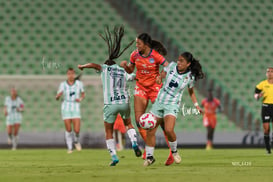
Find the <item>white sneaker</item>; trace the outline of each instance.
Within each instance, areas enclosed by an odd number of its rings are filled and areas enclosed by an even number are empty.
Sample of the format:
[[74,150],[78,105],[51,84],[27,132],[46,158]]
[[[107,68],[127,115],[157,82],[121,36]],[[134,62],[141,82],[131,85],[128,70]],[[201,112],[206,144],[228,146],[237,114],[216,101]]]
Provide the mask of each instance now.
[[173,156],[175,163],[179,164],[181,162],[181,158],[178,152],[174,153],[173,152]]
[[76,143],[74,144],[77,151],[81,151],[82,149],[82,148],[80,143]]
[[69,150],[68,149],[67,154],[72,154],[73,152],[73,150]]
[[148,166],[152,165],[155,161],[156,160],[152,157],[150,158],[146,158],[146,160],[144,162],[143,166],[147,167]]
[[16,147],[11,147],[13,148],[10,150],[14,151],[18,149]]

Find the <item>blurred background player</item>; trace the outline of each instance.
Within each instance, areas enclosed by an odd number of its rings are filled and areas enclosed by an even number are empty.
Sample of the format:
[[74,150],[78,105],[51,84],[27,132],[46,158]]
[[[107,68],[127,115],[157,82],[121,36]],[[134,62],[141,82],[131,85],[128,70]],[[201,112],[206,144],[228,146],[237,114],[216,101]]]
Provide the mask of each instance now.
[[15,88],[11,88],[10,92],[10,96],[8,96],[5,98],[4,109],[4,114],[6,117],[6,122],[8,137],[8,144],[12,144],[12,150],[16,150],[17,149],[18,135],[19,131],[22,121],[22,113],[24,110],[24,105],[23,101],[17,94],[17,92]]
[[133,41],[129,44],[120,52],[120,45],[124,34],[124,30],[123,26],[118,27],[116,26],[112,34],[111,33],[108,27],[106,27],[105,36],[99,35],[104,39],[108,46],[109,56],[108,60],[106,60],[104,64],[101,65],[93,63],[89,63],[84,65],[78,65],[78,69],[91,68],[95,69],[101,73],[101,77],[103,86],[104,104],[104,110],[103,108],[104,118],[104,123],[106,138],[106,144],[111,156],[111,161],[110,166],[115,166],[119,161],[116,151],[116,145],[113,137],[114,123],[116,119],[118,114],[120,114],[123,120],[126,127],[128,128],[127,133],[130,139],[136,156],[139,157],[143,154],[142,153],[138,146],[137,139],[137,135],[135,130],[131,122],[130,111],[130,96],[127,87],[127,80],[134,79],[124,71],[125,70],[116,64],[115,59],[121,56],[121,55],[128,47],[132,45]]
[[212,149],[213,145],[213,139],[215,128],[217,123],[216,112],[218,108],[218,111],[221,111],[221,106],[220,101],[216,98],[213,97],[213,93],[212,89],[209,89],[208,92],[208,97],[202,100],[201,106],[204,108],[203,119],[203,124],[207,129],[207,140],[206,149],[208,150]]
[[[262,81],[257,85],[256,85],[254,97],[257,100],[262,97],[262,104],[261,115],[263,123],[264,135],[264,140],[266,149],[268,154],[271,154],[270,139],[270,122],[272,122],[273,116],[273,67],[268,67],[266,71],[266,75],[267,79]],[[273,142],[273,137],[272,140],[271,142]]]
[[[75,148],[79,151],[81,150],[81,146],[79,138],[81,117],[80,110],[80,102],[84,99],[85,95],[84,90],[83,83],[77,79],[76,80],[75,73],[75,72],[73,68],[69,68],[67,71],[67,80],[61,83],[58,90],[56,97],[56,100],[60,100],[59,99],[63,94],[63,100],[61,108],[62,116],[62,118],[64,121],[66,131],[65,132],[65,137],[68,150],[68,154],[73,152],[73,144],[74,142]],[[71,124],[73,124],[73,127],[75,135],[73,137],[72,127],[71,129]]]
[[[134,97],[134,102],[135,120],[138,127],[139,132],[145,142],[146,140],[146,130],[142,129],[139,125],[140,116],[145,113],[150,99],[151,103],[154,103],[159,91],[163,84],[157,84],[156,79],[159,75],[159,66],[161,65],[165,67],[169,64],[164,57],[167,53],[167,51],[163,45],[159,41],[152,40],[151,36],[146,33],[141,33],[136,39],[136,45],[137,49],[131,54],[129,66],[126,61],[122,61],[120,65],[125,69],[127,73],[132,73],[136,67],[137,71],[136,72],[136,83]],[[169,156],[165,163],[167,165],[173,164],[174,160],[170,150]],[[162,127],[168,146],[169,146],[167,137],[166,136],[163,124]],[[144,150],[143,158],[146,158]]]
[[123,121],[122,117],[118,114],[114,123],[114,132],[115,136],[114,136],[116,144],[116,147],[117,151],[120,151],[124,149],[125,139],[126,128]]
[[202,113],[202,109],[199,107],[194,91],[194,83],[195,81],[204,77],[204,73],[202,72],[202,68],[198,60],[193,57],[191,53],[187,52],[183,52],[179,57],[177,63],[172,62],[165,68],[161,75],[157,80],[158,84],[162,82],[161,78],[166,78],[163,86],[160,90],[157,98],[155,102],[152,106],[151,112],[156,118],[158,122],[155,128],[151,130],[147,130],[147,138],[145,147],[147,156],[143,166],[149,166],[155,162],[154,155],[154,150],[156,142],[155,134],[158,126],[164,121],[164,126],[165,130],[171,150],[175,163],[181,163],[181,158],[177,150],[177,141],[176,134],[174,131],[177,115],[179,113],[183,91],[187,88],[192,101],[197,110]]

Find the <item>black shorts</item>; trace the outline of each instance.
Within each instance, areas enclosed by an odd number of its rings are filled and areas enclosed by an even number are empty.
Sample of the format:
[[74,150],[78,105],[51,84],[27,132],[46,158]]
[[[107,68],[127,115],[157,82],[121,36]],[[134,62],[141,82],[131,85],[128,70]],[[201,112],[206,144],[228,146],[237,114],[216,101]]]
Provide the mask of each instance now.
[[273,120],[273,104],[267,104],[263,103],[262,106],[262,110],[261,114],[263,122],[263,123],[267,123]]

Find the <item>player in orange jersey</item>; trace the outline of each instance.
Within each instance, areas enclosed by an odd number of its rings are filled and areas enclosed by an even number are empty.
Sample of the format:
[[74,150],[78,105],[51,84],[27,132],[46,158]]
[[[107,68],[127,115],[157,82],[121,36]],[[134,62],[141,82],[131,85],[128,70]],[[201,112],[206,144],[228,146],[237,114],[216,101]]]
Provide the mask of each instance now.
[[221,107],[220,102],[219,100],[213,97],[213,95],[212,90],[209,90],[208,93],[208,98],[203,99],[202,104],[201,104],[204,108],[203,124],[207,129],[207,142],[206,149],[208,150],[212,149],[212,144],[214,132],[217,122],[216,115],[216,111],[218,108],[220,112],[221,111]]
[[115,136],[116,146],[117,151],[121,151],[124,147],[125,139],[126,128],[123,120],[120,114],[118,114],[114,123],[114,132]]
[[[153,104],[154,103],[162,84],[157,84],[156,79],[160,76],[159,71],[159,66],[161,65],[165,67],[169,64],[164,57],[167,53],[167,51],[163,45],[159,42],[154,40],[146,33],[141,33],[136,39],[136,44],[137,50],[131,53],[130,62],[128,66],[126,61],[121,61],[121,66],[125,69],[127,73],[132,73],[136,67],[137,71],[136,72],[136,83],[134,95],[134,104],[135,118],[137,126],[138,126],[139,132],[145,142],[146,140],[146,130],[142,129],[139,125],[140,116],[145,113],[147,107],[150,100]],[[174,161],[171,151],[170,150],[170,155],[164,165],[171,165]],[[169,146],[168,140],[165,133],[163,125],[162,124],[162,128],[168,145]],[[143,157],[145,160],[145,151]]]

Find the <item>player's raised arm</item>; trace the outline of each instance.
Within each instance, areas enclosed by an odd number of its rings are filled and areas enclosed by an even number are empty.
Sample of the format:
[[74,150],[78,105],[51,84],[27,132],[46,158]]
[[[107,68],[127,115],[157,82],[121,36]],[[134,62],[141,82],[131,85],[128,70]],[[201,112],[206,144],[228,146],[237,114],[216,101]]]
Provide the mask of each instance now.
[[79,70],[80,69],[83,70],[85,68],[92,68],[97,70],[98,71],[102,70],[101,69],[101,65],[94,63],[86,63],[88,64],[78,65]]

